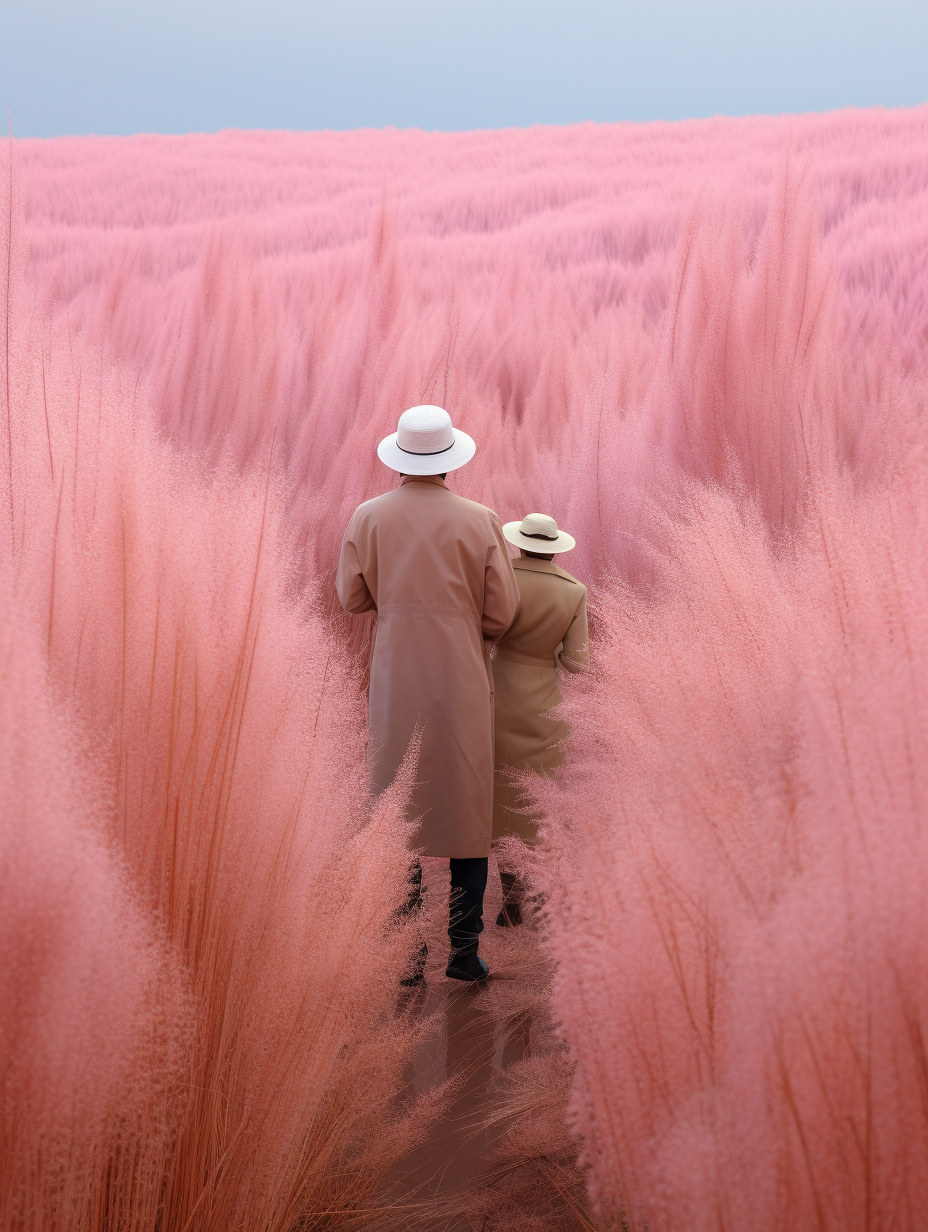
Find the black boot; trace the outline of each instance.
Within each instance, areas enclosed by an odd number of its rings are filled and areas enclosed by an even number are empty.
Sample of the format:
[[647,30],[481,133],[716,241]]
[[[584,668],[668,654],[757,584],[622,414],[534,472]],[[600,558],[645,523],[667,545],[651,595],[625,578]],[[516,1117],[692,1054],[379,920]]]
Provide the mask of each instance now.
[[522,924],[523,920],[521,908],[523,886],[515,874],[500,872],[500,878],[503,890],[503,900],[502,909],[496,919],[497,926],[502,927],[516,926]]
[[446,973],[446,977],[469,982],[483,982],[489,975],[489,969],[485,961],[477,954],[460,955],[452,951]]
[[485,981],[489,973],[487,965],[478,955],[479,935],[483,928],[483,898],[487,880],[488,858],[450,859],[451,897],[449,927],[448,932],[452,947],[446,974],[450,978],[471,982]]

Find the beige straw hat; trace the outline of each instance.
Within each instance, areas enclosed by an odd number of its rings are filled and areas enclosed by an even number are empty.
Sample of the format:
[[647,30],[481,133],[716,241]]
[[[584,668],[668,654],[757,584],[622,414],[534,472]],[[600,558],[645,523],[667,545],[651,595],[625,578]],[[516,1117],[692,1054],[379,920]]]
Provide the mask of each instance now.
[[565,552],[574,548],[576,542],[574,538],[565,532],[559,531],[556,521],[548,515],[537,513],[532,513],[525,516],[521,522],[514,521],[503,525],[504,536],[511,543],[528,551],[544,554]]
[[476,453],[476,444],[469,435],[453,427],[450,416],[446,410],[433,405],[421,405],[405,410],[399,419],[397,432],[383,439],[377,449],[378,458],[390,468],[404,474],[413,475],[432,475],[450,472],[466,464]]

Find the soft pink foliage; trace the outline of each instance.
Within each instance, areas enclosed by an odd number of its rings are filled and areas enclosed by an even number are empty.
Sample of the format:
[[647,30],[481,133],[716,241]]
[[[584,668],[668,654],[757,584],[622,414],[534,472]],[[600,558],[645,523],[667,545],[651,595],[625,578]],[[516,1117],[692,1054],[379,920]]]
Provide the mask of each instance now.
[[[148,921],[107,841],[99,807],[81,780],[73,735],[49,698],[41,645],[30,613],[10,603],[10,590],[4,585],[0,661],[0,734],[4,771],[0,784],[0,953],[0,1124],[3,1128],[3,1184],[0,1193],[0,1227],[46,1229],[49,1210],[63,1204],[88,1223],[100,1201],[109,1160],[99,1144],[120,1135],[148,1190],[157,1192],[171,1117],[171,1084],[177,1082],[185,1025],[183,989],[160,937]],[[149,1066],[153,1077],[139,1079]]]
[[[78,428],[75,397],[49,393],[75,447],[101,459],[64,493],[58,535],[84,543],[49,635],[53,681],[69,672],[131,819],[153,791],[160,811],[196,796],[197,728],[183,697],[216,736],[239,695],[233,651],[254,667],[233,792],[220,808],[231,824],[214,944],[233,945],[238,886],[261,882],[288,896],[343,833],[317,801],[349,793],[349,817],[362,810],[355,684],[308,593],[330,571],[349,510],[391,483],[372,450],[406,404],[443,403],[481,447],[452,485],[510,518],[541,507],[580,539],[568,566],[593,584],[594,669],[568,696],[575,736],[566,778],[545,794],[550,820],[534,873],[549,897],[548,942],[559,963],[554,1005],[576,1062],[572,1113],[604,1212],[625,1205],[632,1226],[667,1231],[918,1228],[928,1189],[925,785],[928,761],[925,381],[928,376],[928,110],[924,110],[495,133],[222,134],[214,137],[61,140],[17,144],[34,316],[54,323],[49,380],[74,383],[62,347],[77,347],[95,381],[112,370],[122,392],[96,396]],[[190,803],[187,829],[128,828],[129,859],[168,911],[191,921],[193,959],[209,842]],[[284,873],[248,818],[297,815],[310,746],[313,818]],[[283,911],[284,948],[258,980],[267,997],[303,959]],[[172,832],[191,855],[178,888],[158,884]],[[261,1073],[267,1036],[245,1034],[243,1090]],[[148,405],[183,464],[149,435]],[[348,917],[369,896],[391,897],[362,880]],[[104,619],[86,620],[85,576]],[[164,700],[146,710],[143,680]],[[176,732],[188,753],[172,761]]]
[[402,782],[370,813],[365,774],[365,725],[357,678],[315,607],[288,594],[279,484],[267,467],[245,477],[180,456],[161,439],[128,374],[68,331],[65,318],[44,319],[23,276],[22,229],[5,194],[0,267],[9,277],[3,324],[0,532],[3,541],[0,739],[3,743],[0,1033],[2,1226],[43,1230],[140,1227],[285,1229],[321,1208],[330,1227],[366,1198],[408,1138],[413,1122],[390,1109],[401,1082],[408,1033],[391,1015],[410,940],[391,924],[407,880]]

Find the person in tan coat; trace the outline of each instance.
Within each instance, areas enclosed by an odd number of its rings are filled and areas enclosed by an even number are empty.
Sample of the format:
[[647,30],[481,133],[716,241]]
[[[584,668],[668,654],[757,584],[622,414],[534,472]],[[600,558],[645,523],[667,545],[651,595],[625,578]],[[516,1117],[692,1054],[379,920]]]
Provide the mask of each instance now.
[[[587,589],[582,583],[554,563],[554,556],[574,548],[576,540],[559,529],[553,517],[537,513],[503,526],[505,538],[520,548],[520,558],[513,562],[521,596],[520,613],[496,646],[493,662],[495,693],[495,765],[493,827],[494,840],[513,834],[529,844],[536,842],[536,821],[529,809],[525,792],[513,772],[530,770],[540,775],[548,775],[565,761],[564,742],[568,734],[567,724],[548,713],[563,700],[558,681],[558,669],[577,672],[588,662]],[[503,926],[521,923],[522,887],[515,874],[500,868],[504,903],[496,924]]]
[[[339,599],[348,613],[377,612],[370,671],[369,720],[375,792],[389,787],[416,733],[420,741],[416,783],[409,804],[409,817],[418,821],[413,846],[428,856],[449,857],[452,893],[449,933],[453,947],[446,974],[459,980],[482,980],[489,972],[478,952],[493,816],[493,677],[488,648],[508,629],[519,608],[519,591],[498,517],[490,509],[452,493],[444,475],[468,462],[477,448],[468,435],[455,429],[446,410],[423,405],[403,412],[396,432],[379,444],[378,457],[403,476],[400,487],[360,505],[351,518],[342,543],[336,583]],[[413,862],[410,911],[420,903],[421,865]],[[406,982],[421,982],[424,953],[418,966]]]

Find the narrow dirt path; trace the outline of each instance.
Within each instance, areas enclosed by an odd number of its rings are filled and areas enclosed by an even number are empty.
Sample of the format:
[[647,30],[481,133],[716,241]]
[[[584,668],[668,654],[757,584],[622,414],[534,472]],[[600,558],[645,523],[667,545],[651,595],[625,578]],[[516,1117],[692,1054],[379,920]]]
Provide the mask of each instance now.
[[[544,1065],[562,1058],[547,1010],[547,990],[551,972],[538,946],[538,933],[530,926],[501,930],[495,923],[501,901],[498,871],[491,857],[480,951],[491,967],[491,978],[483,985],[465,985],[446,979],[447,862],[424,860],[429,958],[424,986],[400,997],[400,1009],[421,1018],[425,1031],[405,1074],[410,1095],[423,1095],[445,1081],[452,1084],[447,1105],[430,1132],[428,1140],[393,1167],[385,1188],[397,1212],[390,1225],[420,1232],[513,1232],[517,1228],[541,1228],[567,1232],[593,1228],[584,1210],[582,1177],[570,1160],[564,1165],[566,1136],[559,1104],[565,1092],[563,1065],[550,1067],[558,1084],[538,1082],[526,1101],[524,1079],[519,1097],[512,1098],[529,1061]],[[539,1123],[547,1118],[550,1124],[539,1145]],[[525,1156],[519,1157],[519,1139],[527,1142]]]

